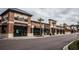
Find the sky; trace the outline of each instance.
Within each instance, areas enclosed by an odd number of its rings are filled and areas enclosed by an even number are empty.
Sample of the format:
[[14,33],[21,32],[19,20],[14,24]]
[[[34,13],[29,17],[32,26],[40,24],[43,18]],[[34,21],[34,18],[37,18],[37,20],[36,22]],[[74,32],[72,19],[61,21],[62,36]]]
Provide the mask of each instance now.
[[[40,17],[44,19],[44,22],[48,22],[48,19],[51,19],[56,20],[58,25],[65,23],[69,24],[67,25],[77,24],[77,23],[79,20],[79,8],[18,8],[21,9],[27,12],[32,14],[33,15],[32,20],[36,20],[36,22],[39,17],[40,19]],[[4,8],[0,8],[0,13],[1,13],[6,10],[6,8],[2,9]]]

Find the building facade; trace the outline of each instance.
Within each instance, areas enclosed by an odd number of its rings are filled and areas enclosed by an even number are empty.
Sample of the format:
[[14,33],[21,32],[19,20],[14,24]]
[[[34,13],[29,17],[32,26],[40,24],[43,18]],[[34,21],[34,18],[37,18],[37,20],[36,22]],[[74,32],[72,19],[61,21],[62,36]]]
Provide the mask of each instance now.
[[70,33],[71,29],[63,26],[56,25],[57,21],[50,19],[47,20],[50,22],[46,23],[41,23],[42,26],[40,28],[40,22],[39,21],[35,21],[31,20],[32,16],[32,15],[22,10],[14,8],[10,8],[8,9],[1,14],[0,17],[0,32],[2,36],[3,34],[3,37],[11,38],[13,37],[17,37],[21,36],[19,37],[24,36],[33,36],[48,35],[52,35],[63,34]]

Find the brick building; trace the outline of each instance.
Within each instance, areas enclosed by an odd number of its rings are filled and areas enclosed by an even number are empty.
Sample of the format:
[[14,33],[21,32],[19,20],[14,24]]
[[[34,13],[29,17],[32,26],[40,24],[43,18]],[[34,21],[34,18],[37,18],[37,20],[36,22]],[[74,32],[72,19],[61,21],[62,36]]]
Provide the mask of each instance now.
[[70,29],[67,29],[68,28],[65,29],[63,26],[56,25],[57,22],[55,20],[49,19],[48,21],[50,22],[46,23],[41,23],[42,26],[40,30],[40,22],[31,20],[32,16],[32,15],[22,10],[15,8],[10,8],[8,9],[2,13],[1,12],[0,19],[0,31],[1,35],[5,36],[3,37],[13,38],[11,37],[22,36],[40,36],[40,32],[41,30],[41,35],[51,35],[49,34],[53,35],[60,34],[65,34],[66,32],[66,29],[67,31],[68,32],[70,32]]

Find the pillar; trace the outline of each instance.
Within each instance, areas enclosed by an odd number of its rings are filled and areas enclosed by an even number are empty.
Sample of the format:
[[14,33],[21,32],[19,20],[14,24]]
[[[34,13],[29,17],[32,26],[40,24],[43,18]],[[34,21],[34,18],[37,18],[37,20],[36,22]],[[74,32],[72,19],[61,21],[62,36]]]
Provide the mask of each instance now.
[[52,30],[50,26],[50,35],[52,35]]
[[34,26],[32,24],[32,33],[31,31],[32,35],[33,37],[34,31]]
[[1,33],[1,26],[2,28],[1,21],[1,15],[0,18],[0,35]]
[[13,12],[9,12],[8,14],[8,18],[7,27],[7,36],[8,38],[12,38],[13,37],[14,25],[14,13]]
[[55,36],[57,33],[57,29],[55,27]]
[[49,19],[49,23],[50,35],[52,35],[52,30],[51,25],[51,21]]
[[31,20],[31,16],[28,16],[28,23],[27,32],[27,36],[33,36],[32,29]]
[[58,30],[58,35],[60,35],[60,27]]
[[44,36],[44,23],[42,26],[42,36]]

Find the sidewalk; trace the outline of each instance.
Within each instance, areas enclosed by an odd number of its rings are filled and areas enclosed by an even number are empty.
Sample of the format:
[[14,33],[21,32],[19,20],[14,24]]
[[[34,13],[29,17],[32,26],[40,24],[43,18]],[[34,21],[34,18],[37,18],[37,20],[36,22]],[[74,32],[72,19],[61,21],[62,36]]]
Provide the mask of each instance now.
[[[50,35],[52,36],[48,35],[40,36],[39,37],[35,36],[27,37],[25,36],[19,37],[7,38],[2,38],[5,40],[11,40],[15,39],[13,40],[25,39],[34,39],[43,38],[50,37],[59,36],[70,35],[68,34],[58,34],[56,35]],[[74,33],[73,32],[73,34],[74,34]]]
[[51,37],[48,35],[44,35],[46,36],[38,36],[40,37],[36,36],[32,36],[30,37],[26,36],[18,37],[8,38],[4,38],[5,40],[8,39],[6,40],[12,39],[16,40],[23,39],[33,39],[42,38]]

